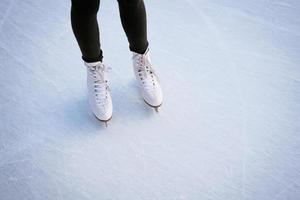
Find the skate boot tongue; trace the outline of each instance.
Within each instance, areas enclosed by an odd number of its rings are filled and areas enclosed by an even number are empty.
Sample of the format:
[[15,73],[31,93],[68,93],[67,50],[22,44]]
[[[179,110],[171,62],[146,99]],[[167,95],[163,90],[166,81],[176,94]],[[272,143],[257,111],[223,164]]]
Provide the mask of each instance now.
[[155,83],[157,78],[156,74],[148,57],[146,54],[136,54],[135,56],[134,54],[135,65],[138,78],[143,86],[144,89],[151,93],[151,92],[155,90],[156,85]]
[[109,88],[107,79],[106,78],[106,72],[108,72],[112,69],[108,67],[107,67],[102,63],[101,62],[97,62],[97,63],[90,64],[92,63],[87,64],[87,66],[90,72],[90,75],[93,77],[94,83],[93,82],[94,88],[94,92],[96,101],[98,105],[104,105],[107,103],[108,93]]
[[95,82],[100,83],[101,83],[106,81],[106,73],[107,73],[111,71],[111,68],[110,67],[106,67],[104,64],[100,63],[96,65],[90,65],[92,66],[87,65],[87,66],[89,69],[89,70],[92,74],[94,76]]
[[89,63],[85,63],[85,64],[87,68],[87,80],[88,96],[89,104],[95,117],[101,121],[106,123],[111,119],[112,115],[113,108],[110,89],[109,87],[107,74],[111,69],[99,61],[100,62]]
[[149,47],[145,52],[146,53],[141,54],[133,52],[133,57],[132,57],[135,76],[139,83],[141,93],[145,102],[149,105],[157,109],[161,105],[163,100],[163,96],[158,77],[155,71],[151,62],[149,51]]

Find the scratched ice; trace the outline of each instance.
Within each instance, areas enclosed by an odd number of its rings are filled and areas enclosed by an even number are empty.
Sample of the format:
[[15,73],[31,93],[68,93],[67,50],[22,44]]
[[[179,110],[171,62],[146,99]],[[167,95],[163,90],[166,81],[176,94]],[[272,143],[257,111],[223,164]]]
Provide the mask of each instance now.
[[164,89],[165,100],[159,115],[147,107],[138,94],[131,66],[131,57],[125,35],[122,30],[118,12],[117,1],[101,0],[99,19],[104,60],[114,70],[109,74],[114,104],[114,116],[107,129],[94,118],[88,107],[86,96],[86,70],[80,59],[80,53],[71,30],[69,18],[70,0],[0,0],[0,200],[7,200],[159,200],[297,200],[300,196],[300,30],[300,0],[257,0],[245,1],[223,0],[183,0],[163,1],[157,0],[145,1],[147,9],[149,37],[152,59]]

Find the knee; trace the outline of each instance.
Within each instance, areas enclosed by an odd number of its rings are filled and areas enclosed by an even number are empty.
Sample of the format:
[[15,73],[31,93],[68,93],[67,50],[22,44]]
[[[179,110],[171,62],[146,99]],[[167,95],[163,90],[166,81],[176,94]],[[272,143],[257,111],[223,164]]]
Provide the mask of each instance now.
[[76,11],[79,14],[88,14],[90,15],[97,14],[99,8],[100,0],[71,0],[72,4],[72,10]]

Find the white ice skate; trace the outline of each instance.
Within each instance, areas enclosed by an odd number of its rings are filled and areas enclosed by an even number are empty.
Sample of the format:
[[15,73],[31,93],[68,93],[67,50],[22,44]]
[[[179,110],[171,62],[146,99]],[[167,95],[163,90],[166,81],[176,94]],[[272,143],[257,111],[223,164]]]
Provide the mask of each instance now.
[[149,54],[149,47],[144,54],[140,54],[133,52],[133,66],[136,79],[138,80],[140,91],[144,100],[148,105],[152,107],[158,112],[158,108],[162,105],[163,99],[163,95],[161,87],[159,83],[158,78],[152,66]]
[[99,61],[100,62],[88,63],[84,62],[87,67],[87,79],[88,97],[89,103],[93,113],[100,121],[104,122],[107,127],[107,122],[112,118],[112,114],[113,108],[110,90],[109,88],[108,81],[106,74],[110,68],[107,68],[103,63]]

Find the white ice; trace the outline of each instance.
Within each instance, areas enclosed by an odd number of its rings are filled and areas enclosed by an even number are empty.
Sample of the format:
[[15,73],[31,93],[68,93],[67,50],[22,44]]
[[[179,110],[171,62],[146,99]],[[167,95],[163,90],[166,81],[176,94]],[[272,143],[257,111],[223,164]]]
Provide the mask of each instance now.
[[77,44],[72,33],[69,18],[70,0],[0,0],[0,200],[214,200],[296,200],[300,198],[300,6],[299,0],[153,0],[145,1],[148,15],[148,30],[152,59],[164,89],[165,100],[159,115],[146,106],[139,96],[131,67],[131,55],[125,35],[121,27],[116,0],[102,0],[99,19],[104,60],[114,70],[109,74],[115,111],[107,129],[94,118],[88,106],[86,95],[86,73]]

